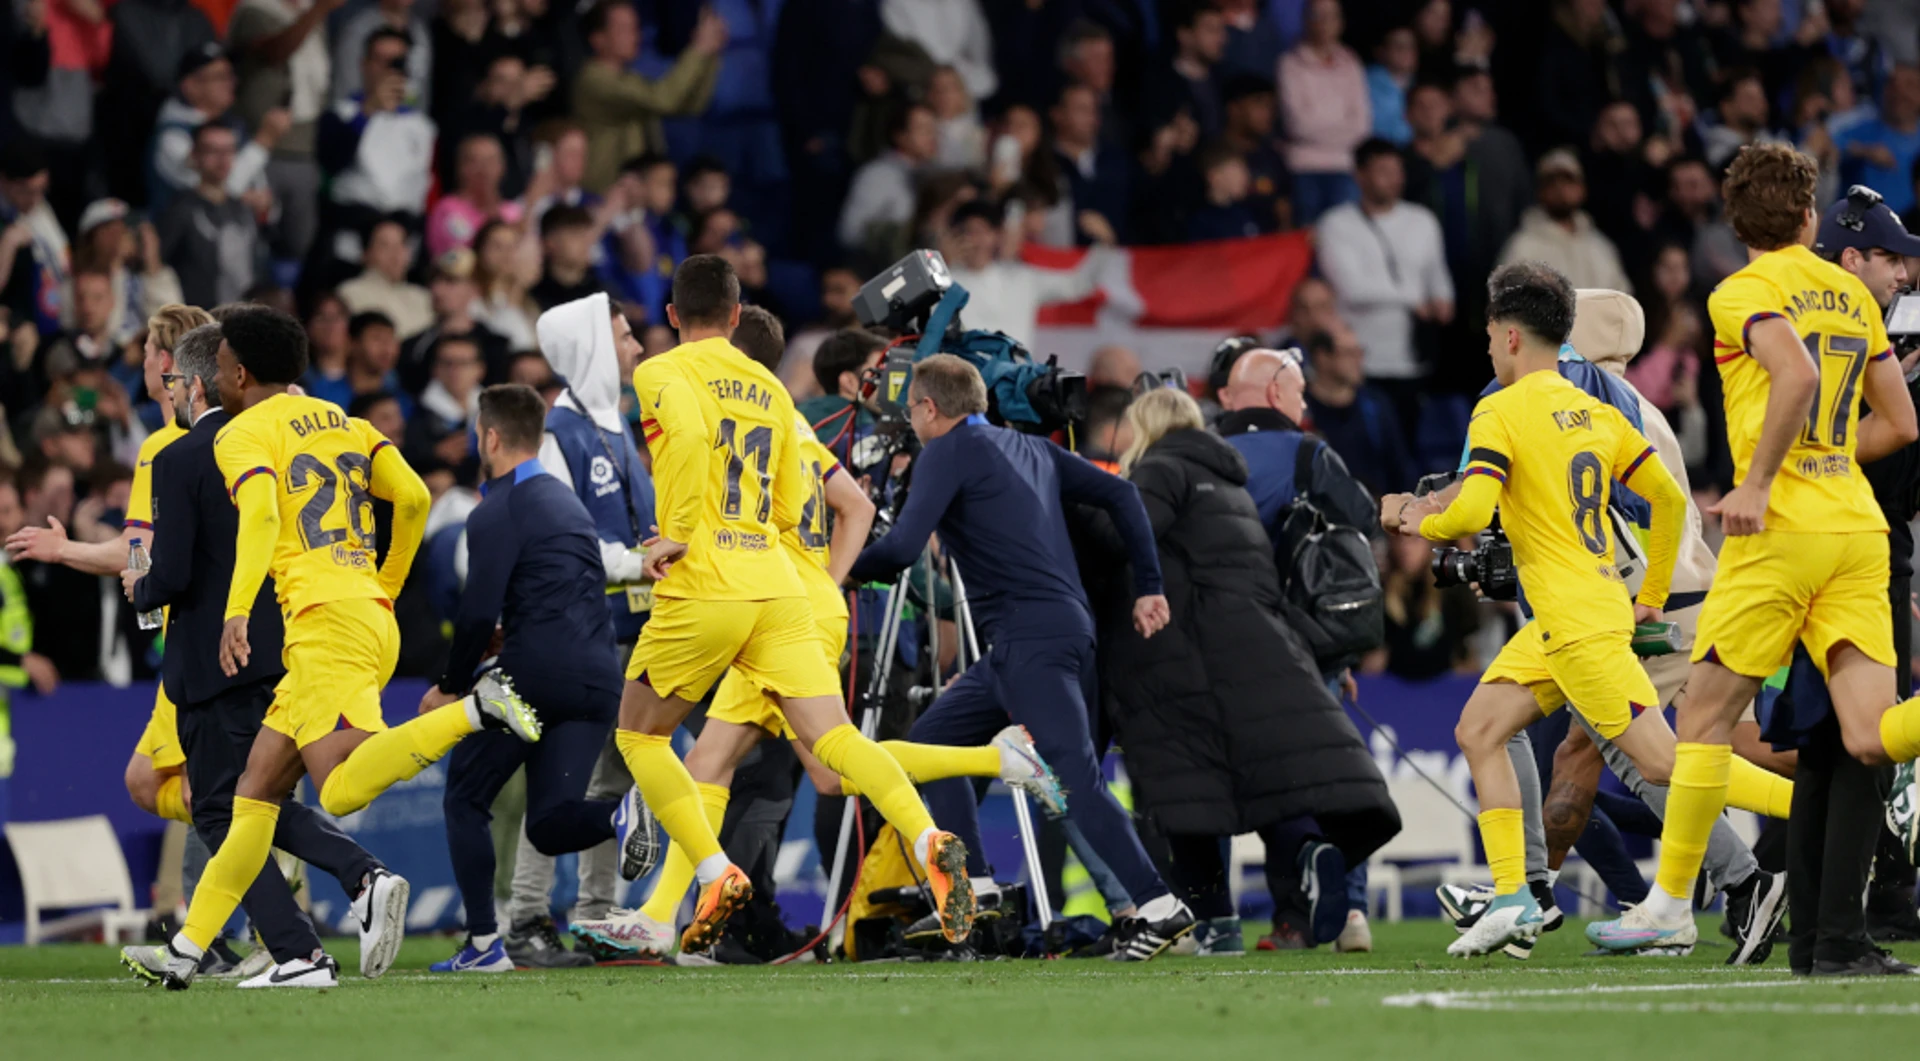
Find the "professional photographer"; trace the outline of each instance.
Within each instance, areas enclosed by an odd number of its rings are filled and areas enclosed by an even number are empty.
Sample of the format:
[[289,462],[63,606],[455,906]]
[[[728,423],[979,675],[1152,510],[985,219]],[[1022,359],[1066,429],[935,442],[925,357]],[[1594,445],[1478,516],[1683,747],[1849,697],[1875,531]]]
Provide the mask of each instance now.
[[[1121,463],[1140,492],[1156,539],[1173,622],[1150,641],[1115,621],[1102,673],[1110,713],[1124,750],[1137,810],[1168,837],[1174,879],[1201,921],[1195,932],[1200,955],[1235,954],[1244,950],[1221,859],[1222,838],[1258,831],[1267,845],[1270,883],[1281,901],[1279,882],[1300,879],[1296,862],[1319,863],[1321,845],[1304,845],[1288,824],[1309,817],[1339,846],[1311,908],[1315,939],[1328,943],[1348,924],[1346,866],[1359,866],[1399,830],[1399,814],[1359,733],[1322,680],[1310,650],[1281,614],[1281,594],[1272,545],[1248,487],[1248,463],[1233,446],[1206,431],[1199,406],[1183,391],[1161,387],[1136,400],[1127,413],[1134,438]],[[1111,541],[1114,565],[1127,562],[1118,541]]]
[[[1798,749],[1794,799],[1786,850],[1790,903],[1796,911],[1789,934],[1790,961],[1795,971],[1826,974],[1851,969],[1879,971],[1890,961],[1873,944],[1915,936],[1914,869],[1898,852],[1898,841],[1882,827],[1878,806],[1891,784],[1895,811],[1912,815],[1913,772],[1909,765],[1894,769],[1864,765],[1847,751],[1821,674],[1805,651],[1797,649],[1785,691],[1768,721],[1767,734],[1778,747]],[[1844,199],[1822,212],[1814,251],[1862,280],[1883,313],[1909,281],[1903,257],[1920,254],[1920,244],[1873,190],[1856,184]],[[1862,466],[1889,526],[1890,572],[1888,595],[1898,664],[1893,673],[1901,697],[1911,696],[1912,520],[1920,508],[1920,442]],[[1910,389],[1918,353],[1906,348],[1901,354]],[[1876,848],[1882,849],[1882,873],[1873,873]]]
[[[1148,961],[1194,928],[1194,916],[1158,876],[1123,810],[1106,788],[1090,739],[1088,705],[1095,693],[1094,630],[1061,508],[1075,499],[1097,505],[1110,513],[1127,544],[1135,576],[1134,624],[1144,638],[1160,630],[1169,620],[1151,528],[1135,488],[1039,437],[987,424],[988,390],[980,372],[958,355],[937,354],[915,361],[906,394],[906,416],[924,448],[914,463],[910,493],[890,532],[861,553],[850,575],[856,581],[888,581],[915,562],[934,530],[967,583],[985,655],[953,683],[915,724],[909,739],[919,743],[978,746],[1012,721],[1025,727],[1072,797],[1068,815],[1128,890],[1137,910],[1123,925],[1113,960]],[[971,874],[988,875],[978,836],[976,794],[969,781],[953,779],[924,786],[935,819],[967,842]]]

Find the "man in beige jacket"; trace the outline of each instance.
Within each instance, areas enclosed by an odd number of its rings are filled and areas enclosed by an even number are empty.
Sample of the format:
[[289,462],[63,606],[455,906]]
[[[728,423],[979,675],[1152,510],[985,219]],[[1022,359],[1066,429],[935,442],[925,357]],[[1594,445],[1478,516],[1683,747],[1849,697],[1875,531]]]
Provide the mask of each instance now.
[[711,11],[703,11],[690,42],[668,74],[653,81],[630,69],[640,51],[641,29],[636,9],[624,0],[601,0],[584,15],[582,28],[593,55],[577,76],[573,88],[574,115],[589,138],[589,156],[584,187],[595,193],[605,193],[625,161],[649,153],[665,153],[666,143],[660,121],[665,116],[701,114],[711,102],[720,67],[719,56],[729,39],[725,22]]

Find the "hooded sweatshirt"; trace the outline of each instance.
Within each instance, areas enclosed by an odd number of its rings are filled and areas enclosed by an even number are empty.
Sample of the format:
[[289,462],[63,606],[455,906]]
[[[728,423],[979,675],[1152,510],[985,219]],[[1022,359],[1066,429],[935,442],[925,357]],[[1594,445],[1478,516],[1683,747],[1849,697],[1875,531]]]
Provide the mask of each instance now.
[[536,329],[540,349],[566,388],[549,413],[539,459],[548,472],[573,489],[596,522],[607,580],[609,604],[616,638],[623,642],[635,639],[651,607],[650,586],[642,586],[640,543],[654,520],[654,488],[619,410],[621,382],[608,298],[603,292],[553,307],[538,318]]

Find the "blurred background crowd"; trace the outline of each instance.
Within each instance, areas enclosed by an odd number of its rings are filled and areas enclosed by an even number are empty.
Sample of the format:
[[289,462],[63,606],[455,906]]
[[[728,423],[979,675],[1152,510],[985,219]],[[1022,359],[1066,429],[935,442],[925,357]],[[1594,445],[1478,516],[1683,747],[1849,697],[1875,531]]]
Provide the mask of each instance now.
[[[1920,4],[1899,0],[654,0],[11,0],[0,32],[0,466],[0,533],[55,518],[76,537],[114,537],[140,442],[160,421],[143,381],[144,321],[160,304],[264,301],[307,321],[313,358],[306,389],[374,422],[428,478],[444,522],[463,520],[479,471],[468,432],[481,386],[508,379],[559,392],[533,326],[543,309],[601,290],[620,302],[649,354],[672,345],[663,310],[674,265],[691,253],[721,253],[792,337],[783,376],[814,417],[859,417],[853,383],[878,344],[826,342],[855,323],[850,302],[862,281],[912,248],[939,248],[973,296],[965,319],[1032,344],[1042,306],[1087,297],[1108,249],[1313,233],[1311,274],[1291,287],[1285,327],[1260,342],[1303,349],[1307,380],[1301,417],[1377,495],[1454,465],[1472,398],[1489,378],[1482,329],[1485,276],[1502,260],[1541,258],[1584,286],[1632,291],[1647,309],[1646,342],[1628,377],[1678,428],[1699,493],[1731,485],[1703,298],[1746,258],[1719,208],[1722,167],[1746,142],[1789,140],[1820,160],[1824,203],[1861,181],[1913,221],[1920,150]],[[151,678],[156,654],[111,585],[30,560],[19,567],[40,630],[34,681]],[[1435,589],[1422,543],[1401,538],[1387,557],[1389,646],[1367,664],[1411,679],[1477,667],[1504,635],[1469,591]],[[1166,351],[1106,346],[1088,365],[1096,414],[1111,427],[1141,366],[1170,368]],[[404,674],[437,675],[444,649],[428,584],[403,600]],[[1037,268],[1048,248],[1094,247],[1074,269]],[[1181,366],[1207,396],[1222,383],[1198,363]]]

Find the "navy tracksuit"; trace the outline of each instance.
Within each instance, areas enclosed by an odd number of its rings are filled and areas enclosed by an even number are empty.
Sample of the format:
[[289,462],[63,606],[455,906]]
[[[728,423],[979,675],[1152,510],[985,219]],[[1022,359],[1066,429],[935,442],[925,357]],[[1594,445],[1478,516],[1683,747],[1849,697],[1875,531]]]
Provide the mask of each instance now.
[[472,935],[497,932],[493,900],[494,852],[489,826],[494,798],[523,764],[527,771],[526,836],[541,853],[555,855],[588,849],[614,837],[611,802],[584,799],[593,765],[606,744],[618,710],[622,678],[605,596],[605,578],[594,521],[574,493],[532,459],[484,485],[485,499],[468,517],[469,573],[456,619],[443,691],[463,693],[470,689],[497,622],[505,631],[498,663],[543,720],[542,738],[531,745],[501,730],[486,730],[462,740],[448,757],[448,780],[444,799],[449,847]]
[[[934,530],[960,570],[985,654],[932,703],[908,734],[914,742],[951,746],[982,745],[1010,721],[1024,725],[1069,794],[1069,817],[1138,905],[1168,893],[1124,811],[1107,790],[1089,733],[1089,705],[1097,702],[1094,627],[1063,517],[1063,499],[1091,503],[1108,511],[1128,546],[1138,595],[1160,594],[1161,578],[1152,529],[1134,486],[1043,439],[995,427],[976,415],[927,445],[913,466],[910,494],[891,532],[864,550],[852,569],[856,581],[888,580],[915,561]],[[968,844],[970,874],[988,873],[978,836],[977,795],[969,778],[931,782],[922,789],[936,821]]]

